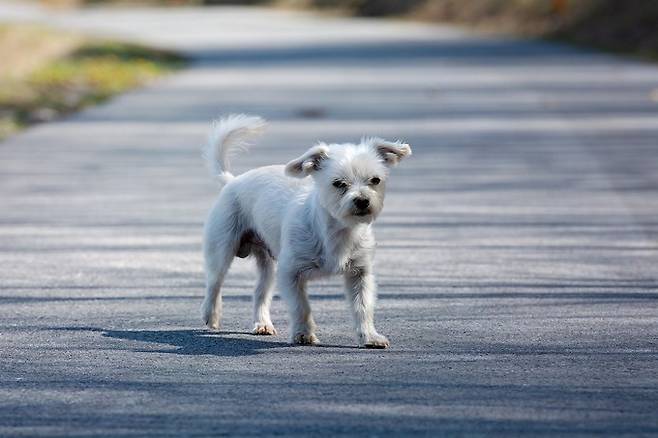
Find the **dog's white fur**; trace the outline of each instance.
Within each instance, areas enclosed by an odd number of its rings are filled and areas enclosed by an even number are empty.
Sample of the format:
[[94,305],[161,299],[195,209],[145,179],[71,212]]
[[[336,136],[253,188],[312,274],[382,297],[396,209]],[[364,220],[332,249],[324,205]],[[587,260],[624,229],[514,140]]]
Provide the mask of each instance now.
[[[204,246],[207,292],[202,308],[203,320],[212,329],[219,329],[222,305],[220,291],[222,282],[234,257],[254,256],[259,270],[259,278],[254,297],[254,334],[271,335],[276,333],[270,318],[272,287],[276,276],[277,286],[289,309],[291,342],[298,344],[316,344],[315,323],[311,314],[306,287],[307,281],[321,276],[340,274],[344,277],[347,297],[352,311],[360,346],[383,349],[389,346],[388,339],[377,332],[374,325],[375,283],[371,261],[375,244],[371,226],[383,207],[388,168],[412,153],[408,144],[367,137],[357,144],[318,144],[284,166],[268,166],[254,169],[236,177],[229,171],[228,158],[232,151],[247,146],[265,127],[264,119],[242,115],[231,115],[215,122],[205,152],[205,157],[212,172],[223,187],[206,221]],[[275,276],[275,260],[279,261]]]

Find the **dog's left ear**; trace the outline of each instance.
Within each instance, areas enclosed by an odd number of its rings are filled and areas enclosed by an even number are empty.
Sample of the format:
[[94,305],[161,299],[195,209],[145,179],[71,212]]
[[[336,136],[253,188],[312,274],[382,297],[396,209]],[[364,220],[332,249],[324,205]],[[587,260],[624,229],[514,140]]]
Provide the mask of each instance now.
[[410,145],[402,142],[392,142],[377,138],[372,140],[372,144],[375,150],[386,166],[392,167],[398,164],[400,160],[408,156],[412,155],[412,151]]
[[308,151],[298,158],[291,161],[285,166],[285,171],[286,175],[299,178],[303,178],[320,169],[322,161],[328,159],[329,149],[326,145],[320,144],[309,149]]

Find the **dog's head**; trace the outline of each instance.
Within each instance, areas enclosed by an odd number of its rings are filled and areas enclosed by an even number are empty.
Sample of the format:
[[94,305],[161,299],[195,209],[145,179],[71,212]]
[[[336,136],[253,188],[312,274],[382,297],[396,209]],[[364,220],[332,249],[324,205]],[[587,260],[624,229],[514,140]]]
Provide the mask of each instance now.
[[313,147],[301,156],[287,164],[285,169],[287,175],[300,178],[311,175],[314,179],[316,189],[323,207],[336,219],[349,226],[359,223],[369,223],[375,220],[383,208],[386,181],[389,168],[394,166],[403,158],[411,155],[411,147],[407,144],[387,141],[379,138],[365,138],[358,144],[327,144],[321,143]]

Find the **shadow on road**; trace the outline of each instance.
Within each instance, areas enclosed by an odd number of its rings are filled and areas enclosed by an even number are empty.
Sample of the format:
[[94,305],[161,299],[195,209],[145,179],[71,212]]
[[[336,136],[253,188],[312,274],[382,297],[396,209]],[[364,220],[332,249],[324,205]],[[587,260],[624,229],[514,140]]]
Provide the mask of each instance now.
[[149,343],[165,344],[175,347],[175,349],[146,349],[137,351],[181,354],[182,355],[208,355],[233,357],[237,356],[252,355],[266,349],[286,347],[290,347],[288,343],[272,341],[265,341],[253,336],[250,340],[243,337],[235,337],[235,335],[252,335],[242,332],[227,332],[213,333],[198,329],[191,330],[107,330],[102,333],[104,337],[127,340],[139,341]]
[[[582,57],[583,52],[570,46],[544,42],[513,39],[502,39],[496,40],[472,38],[467,40],[446,41],[370,42],[342,44],[311,44],[302,46],[281,48],[271,47],[228,49],[207,49],[187,50],[190,57],[199,64],[210,65],[232,66],[238,64],[253,67],[276,64],[307,63],[334,65],[338,61],[351,61],[372,63],[377,62],[394,63],[401,59],[408,62],[409,58],[434,60],[441,59],[448,59],[452,62],[473,63],[481,64],[488,63],[498,65],[506,63],[517,63],[521,60],[528,61],[532,60],[554,65],[558,63],[569,63]],[[611,62],[608,58],[599,56],[591,61],[600,63]]]
[[101,332],[103,337],[131,341],[137,341],[149,344],[163,344],[175,347],[176,348],[135,348],[134,352],[161,353],[170,353],[182,355],[211,355],[225,357],[237,357],[257,354],[265,350],[277,348],[322,348],[362,350],[355,346],[324,344],[312,347],[294,346],[286,342],[268,340],[264,337],[255,336],[248,332],[211,332],[201,329],[159,330],[108,330],[92,327],[58,327],[49,330],[93,332]]
[[[149,344],[164,344],[175,348],[135,348],[135,352],[164,353],[170,353],[182,355],[210,355],[226,357],[253,355],[267,349],[287,347],[292,347],[287,342],[267,341],[246,332],[223,332],[215,333],[200,329],[160,330],[108,330],[92,327],[62,327],[53,330],[101,332],[103,337],[132,341],[137,341]],[[244,336],[251,336],[247,340]]]

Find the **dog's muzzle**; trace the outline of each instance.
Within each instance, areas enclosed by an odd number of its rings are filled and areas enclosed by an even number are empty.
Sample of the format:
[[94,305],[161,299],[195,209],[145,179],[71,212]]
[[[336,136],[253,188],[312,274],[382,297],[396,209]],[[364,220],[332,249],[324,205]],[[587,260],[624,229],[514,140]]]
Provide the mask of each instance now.
[[353,201],[354,206],[353,211],[353,215],[358,216],[366,216],[371,214],[370,203],[369,199],[365,198],[355,198]]

